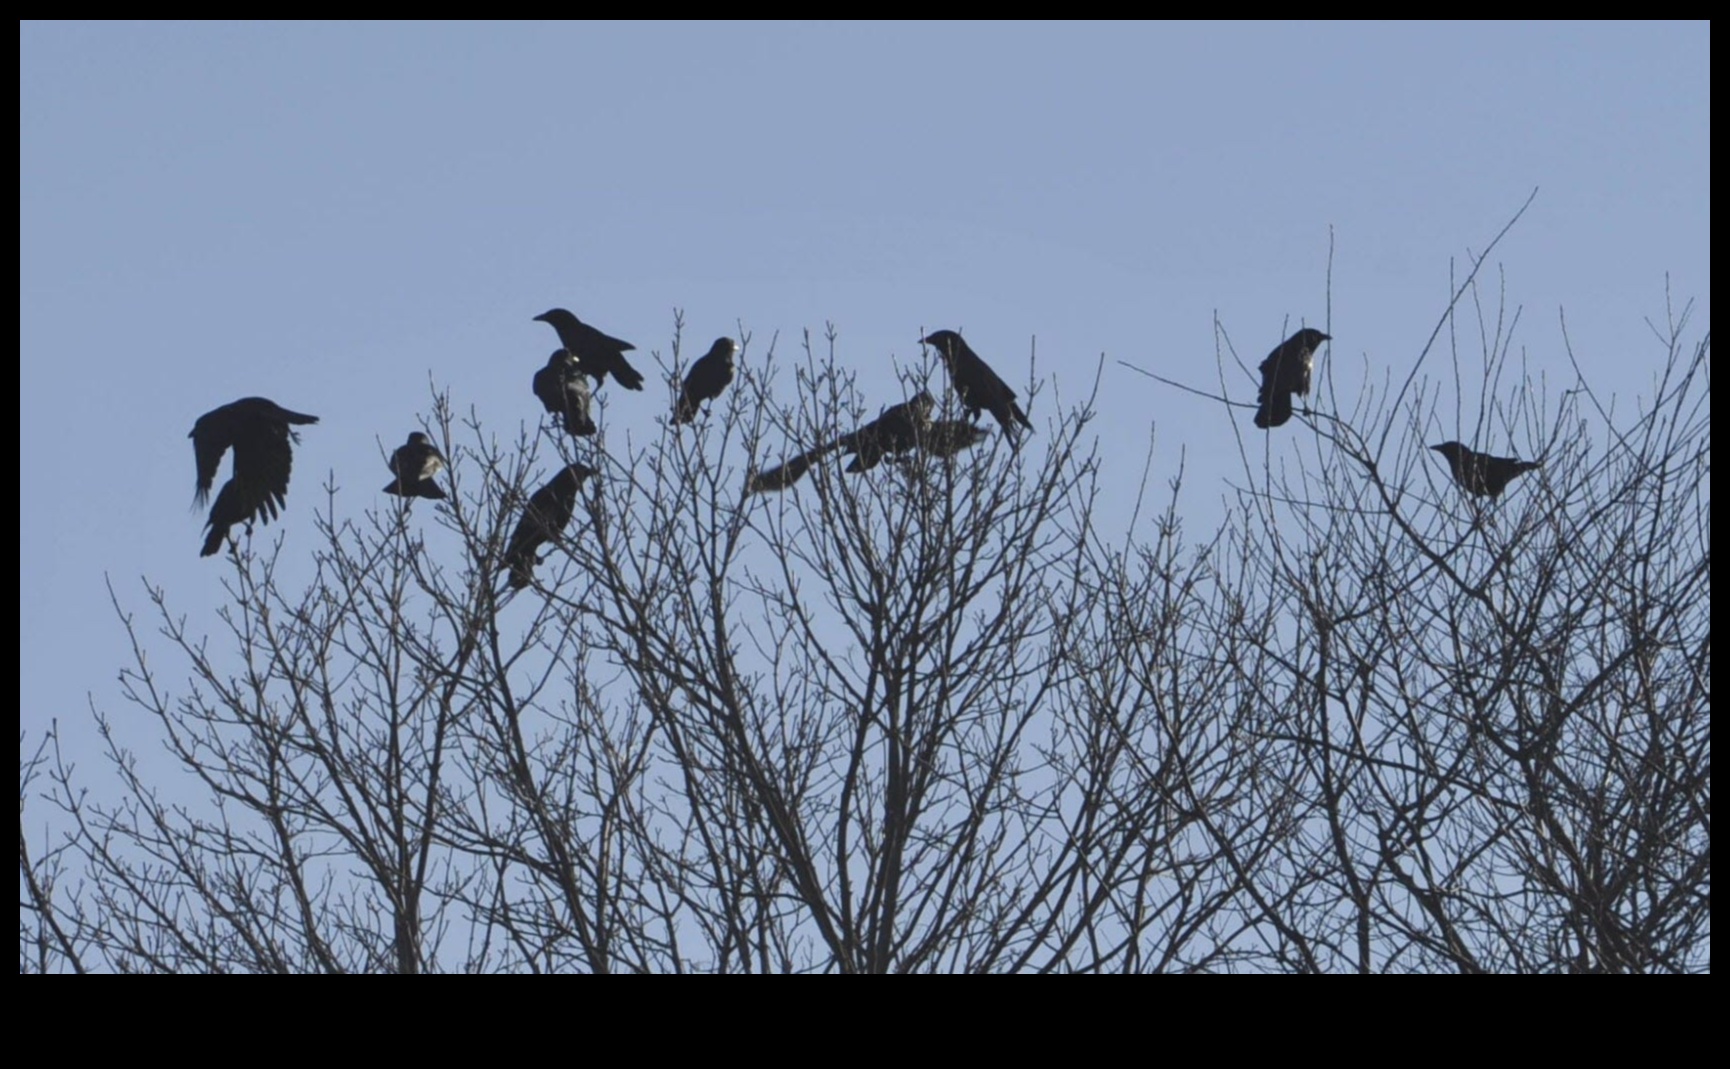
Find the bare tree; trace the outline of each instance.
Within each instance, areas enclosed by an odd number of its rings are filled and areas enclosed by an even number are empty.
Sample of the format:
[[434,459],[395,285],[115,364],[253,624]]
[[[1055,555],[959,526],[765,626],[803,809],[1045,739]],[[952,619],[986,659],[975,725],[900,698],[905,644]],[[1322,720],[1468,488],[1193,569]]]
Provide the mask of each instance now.
[[[962,416],[937,367],[908,366],[894,396],[861,398],[832,332],[788,358],[744,348],[737,380],[693,423],[634,440],[601,415],[602,435],[578,441],[549,427],[504,444],[438,397],[429,431],[450,462],[448,501],[394,501],[350,519],[333,491],[322,511],[313,577],[295,594],[276,578],[281,541],[230,556],[232,599],[215,637],[189,625],[153,586],[154,638],[114,598],[137,651],[123,686],[197,787],[150,781],[110,733],[107,774],[92,795],[49,738],[21,742],[21,971],[236,971],[1699,971],[1709,967],[1707,339],[1688,352],[1678,316],[1655,398],[1624,426],[1581,384],[1552,401],[1511,384],[1509,334],[1489,331],[1485,365],[1455,379],[1490,384],[1464,412],[1423,376],[1339,411],[1326,378],[1280,441],[1303,459],[1282,463],[1266,434],[1245,439],[1240,508],[1199,545],[1182,536],[1180,477],[1157,506],[1145,486],[1127,532],[1099,529],[1101,485],[1123,486],[1091,445],[1090,409],[1029,378],[1037,449],[963,434],[853,473],[826,445],[928,389],[942,421]],[[525,590],[507,588],[503,551],[532,491],[573,460],[598,469]],[[1434,435],[1524,450],[1545,464],[1498,500],[1463,497],[1424,445]],[[793,456],[811,457],[806,476],[781,492],[745,493],[749,476]],[[154,670],[163,641],[192,679],[177,693]]]

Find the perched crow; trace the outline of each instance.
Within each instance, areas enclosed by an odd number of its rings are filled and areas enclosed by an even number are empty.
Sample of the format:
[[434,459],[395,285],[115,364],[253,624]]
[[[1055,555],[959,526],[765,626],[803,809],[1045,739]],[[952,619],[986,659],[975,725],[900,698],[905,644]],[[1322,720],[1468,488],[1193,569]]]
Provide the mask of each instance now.
[[1330,340],[1330,336],[1312,328],[1304,328],[1276,347],[1260,365],[1262,379],[1258,408],[1253,421],[1258,428],[1267,429],[1285,424],[1293,413],[1292,394],[1307,395],[1310,387],[1315,351],[1322,341]]
[[217,554],[233,524],[256,521],[268,523],[283,509],[292,466],[291,443],[299,439],[289,426],[315,424],[319,418],[289,411],[264,398],[250,397],[220,407],[199,417],[189,435],[194,443],[197,470],[196,501],[201,505],[207,500],[224,452],[233,448],[232,474],[218,494],[207,519],[208,534],[201,551],[202,557]]
[[624,359],[623,352],[634,350],[633,344],[609,336],[582,322],[573,314],[563,308],[555,308],[533,318],[537,321],[546,322],[555,329],[564,348],[575,357],[581,370],[600,384],[609,371],[625,389],[643,390],[644,377]]
[[732,339],[723,336],[715,341],[708,352],[693,364],[685,379],[674,409],[673,422],[678,425],[694,421],[698,404],[718,397],[733,378],[735,371],[734,359],[739,347]]
[[1014,423],[1019,422],[1025,429],[1032,430],[1032,425],[1016,401],[1016,394],[953,330],[937,330],[920,341],[933,346],[947,367],[952,384],[970,419],[977,422],[981,410],[989,411],[1002,428],[1012,447],[1019,448]]
[[578,437],[595,435],[597,428],[589,412],[591,393],[590,387],[576,360],[566,348],[552,352],[545,367],[535,373],[532,384],[534,393],[547,411],[559,417],[566,432]]
[[417,431],[410,434],[406,443],[395,451],[389,460],[389,468],[397,476],[383,490],[387,493],[400,496],[444,499],[448,496],[434,481],[437,474],[447,467],[446,460],[427,435]]
[[1455,440],[1429,447],[1447,457],[1455,482],[1466,492],[1475,496],[1499,497],[1510,481],[1523,473],[1541,467],[1541,462],[1526,462],[1513,458],[1498,457],[1476,452]]
[[574,513],[578,494],[585,479],[595,474],[594,470],[580,463],[572,463],[532,495],[509,541],[502,563],[510,573],[509,586],[515,590],[529,586],[537,561],[537,551],[541,545],[555,540],[570,521]]
[[854,473],[869,471],[880,463],[884,456],[904,453],[917,448],[936,402],[927,391],[922,390],[910,400],[884,409],[878,418],[838,440],[835,446],[855,456],[845,470]]

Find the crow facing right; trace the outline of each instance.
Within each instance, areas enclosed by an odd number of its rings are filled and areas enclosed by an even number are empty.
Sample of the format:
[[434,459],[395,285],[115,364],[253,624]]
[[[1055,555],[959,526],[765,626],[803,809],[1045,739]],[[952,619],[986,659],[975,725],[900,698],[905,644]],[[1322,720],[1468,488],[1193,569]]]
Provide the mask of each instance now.
[[1542,467],[1541,462],[1527,462],[1512,458],[1498,457],[1476,452],[1456,441],[1449,441],[1429,448],[1440,453],[1448,460],[1454,480],[1466,492],[1475,496],[1499,497],[1511,480],[1524,473]]
[[208,498],[224,452],[233,449],[232,473],[211,506],[207,521],[208,532],[200,556],[212,556],[220,550],[231,527],[237,523],[268,522],[278,516],[285,503],[292,466],[291,442],[299,440],[290,425],[317,424],[318,417],[289,411],[262,397],[247,397],[213,410],[199,417],[188,436],[194,442],[197,477],[195,499],[201,506]]
[[1330,340],[1330,336],[1314,328],[1303,328],[1277,346],[1261,364],[1259,369],[1262,375],[1259,403],[1253,422],[1258,428],[1267,429],[1285,424],[1293,414],[1292,394],[1307,396],[1310,388],[1315,351],[1322,341]]
[[582,463],[571,463],[532,495],[508,543],[503,559],[503,566],[510,571],[509,585],[513,589],[523,589],[530,584],[537,561],[537,551],[541,545],[554,541],[569,523],[574,513],[578,494],[585,480],[597,472]]

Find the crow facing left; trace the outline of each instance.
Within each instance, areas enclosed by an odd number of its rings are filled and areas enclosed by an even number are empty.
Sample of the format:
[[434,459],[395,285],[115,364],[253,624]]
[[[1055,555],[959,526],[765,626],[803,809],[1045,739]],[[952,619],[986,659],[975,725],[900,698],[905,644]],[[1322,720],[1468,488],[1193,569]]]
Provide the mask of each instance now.
[[1464,491],[1475,496],[1499,497],[1506,487],[1515,477],[1542,466],[1541,462],[1528,462],[1513,458],[1499,457],[1477,452],[1455,440],[1429,447],[1434,451],[1441,453],[1447,460],[1454,480]]
[[571,312],[562,308],[555,308],[535,317],[535,321],[546,322],[555,329],[563,346],[576,360],[582,371],[600,384],[609,373],[626,389],[643,390],[644,376],[629,364],[623,354],[636,348],[631,343],[612,337],[580,320]]
[[976,422],[981,411],[990,411],[1014,449],[1019,447],[1015,423],[1031,432],[1033,426],[1017,402],[1015,391],[970,348],[957,332],[950,330],[938,330],[921,339],[921,343],[933,346],[948,370],[951,382],[969,418]]
[[231,527],[237,523],[268,522],[277,517],[284,506],[292,467],[292,443],[299,439],[289,426],[316,424],[319,417],[289,411],[262,397],[248,397],[215,409],[199,417],[188,437],[193,439],[197,469],[196,502],[201,505],[207,500],[224,453],[233,449],[231,476],[218,493],[207,519],[208,532],[200,556],[212,556],[220,550]]

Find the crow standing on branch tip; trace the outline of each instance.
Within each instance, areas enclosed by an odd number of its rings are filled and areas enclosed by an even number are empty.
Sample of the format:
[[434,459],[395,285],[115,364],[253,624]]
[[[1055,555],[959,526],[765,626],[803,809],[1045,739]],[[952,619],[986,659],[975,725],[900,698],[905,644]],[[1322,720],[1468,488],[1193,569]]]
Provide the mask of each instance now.
[[195,500],[200,506],[207,500],[224,452],[233,448],[232,475],[219,492],[207,518],[208,534],[201,550],[201,557],[218,553],[231,527],[237,523],[268,522],[277,517],[284,506],[292,467],[291,443],[299,440],[290,425],[316,424],[319,418],[286,410],[266,398],[248,397],[220,407],[200,416],[188,436],[194,443],[197,474]]
[[1315,351],[1322,341],[1330,340],[1330,336],[1313,328],[1304,328],[1277,346],[1260,365],[1262,378],[1258,408],[1253,421],[1258,428],[1267,429],[1285,424],[1293,414],[1292,394],[1307,396],[1310,388]]
[[530,584],[537,560],[537,551],[541,545],[554,541],[569,523],[574,513],[579,492],[585,480],[597,472],[581,463],[571,463],[531,496],[509,541],[503,559],[503,566],[510,571],[509,585],[513,589],[523,589]]
[[739,347],[732,339],[723,336],[715,341],[708,352],[693,364],[684,381],[674,409],[673,424],[683,424],[692,422],[701,403],[718,397],[735,376],[734,359]]
[[564,348],[574,356],[581,370],[600,384],[609,372],[626,389],[643,390],[644,377],[624,359],[623,352],[634,350],[633,344],[609,336],[582,322],[572,313],[562,308],[555,308],[533,318],[547,323],[555,329]]
[[970,419],[976,422],[982,410],[989,411],[1000,425],[1012,448],[1019,448],[1015,422],[1031,432],[1032,425],[1016,400],[1016,394],[965,342],[958,333],[950,330],[937,330],[920,341],[935,348],[948,370],[951,382]]
[[432,499],[445,499],[448,495],[434,482],[436,475],[447,467],[446,460],[427,434],[417,431],[410,434],[406,443],[394,451],[387,464],[396,477],[384,488],[384,492],[403,497],[418,497]]
[[1442,454],[1448,461],[1454,481],[1469,494],[1497,498],[1514,478],[1524,473],[1541,467],[1541,462],[1527,462],[1512,458],[1498,457],[1476,452],[1456,441],[1449,441],[1429,448]]
[[547,411],[560,418],[564,431],[575,437],[593,436],[598,430],[590,414],[591,391],[587,379],[568,349],[559,349],[552,353],[545,367],[536,372],[532,382],[533,392]]

